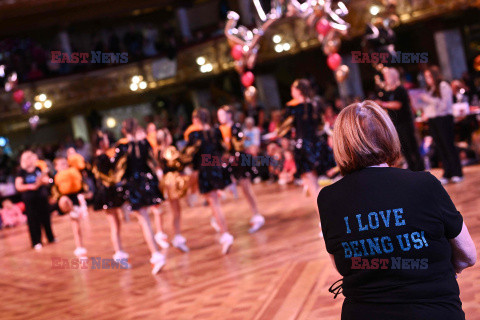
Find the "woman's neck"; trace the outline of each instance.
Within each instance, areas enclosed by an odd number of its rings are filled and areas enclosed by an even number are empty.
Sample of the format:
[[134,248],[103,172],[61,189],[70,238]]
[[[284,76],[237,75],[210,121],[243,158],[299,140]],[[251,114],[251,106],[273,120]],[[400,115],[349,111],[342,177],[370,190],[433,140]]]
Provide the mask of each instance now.
[[377,167],[388,167],[390,166],[386,163],[382,163],[378,165],[369,166],[368,168]]

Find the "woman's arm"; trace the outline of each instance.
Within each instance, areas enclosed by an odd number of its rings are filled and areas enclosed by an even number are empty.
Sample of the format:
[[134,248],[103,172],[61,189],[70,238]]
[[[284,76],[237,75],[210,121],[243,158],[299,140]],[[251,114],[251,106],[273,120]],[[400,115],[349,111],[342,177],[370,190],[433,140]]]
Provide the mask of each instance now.
[[475,245],[469,233],[465,223],[463,223],[462,229],[459,235],[454,238],[449,240],[452,248],[452,262],[454,266],[456,273],[460,273],[465,269],[472,266],[476,263],[477,255]]
[[386,109],[397,110],[401,109],[402,105],[401,102],[397,101],[383,101],[377,100],[377,103],[381,106]]

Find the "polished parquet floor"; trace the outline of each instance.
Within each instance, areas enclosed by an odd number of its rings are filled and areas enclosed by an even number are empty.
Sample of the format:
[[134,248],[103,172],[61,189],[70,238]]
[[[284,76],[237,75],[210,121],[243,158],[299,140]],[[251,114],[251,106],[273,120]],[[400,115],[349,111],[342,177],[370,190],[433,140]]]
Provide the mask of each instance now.
[[[210,212],[207,207],[200,206],[184,209],[184,232],[192,252],[185,254],[173,248],[167,250],[168,263],[158,276],[150,275],[149,253],[142,236],[139,224],[133,220],[123,224],[122,236],[126,252],[130,253],[131,269],[63,269],[52,269],[52,258],[73,259],[73,238],[68,217],[54,217],[54,231],[59,242],[44,247],[40,253],[30,249],[26,226],[0,231],[0,319],[151,319],[172,320],[195,319],[283,319],[339,319],[343,297],[334,298],[328,291],[329,286],[340,277],[331,266],[323,241],[318,238],[318,219],[313,198],[305,198],[298,187],[281,187],[277,185],[259,184],[254,187],[262,211],[267,219],[266,226],[254,235],[248,234],[249,209],[241,194],[239,200],[227,199],[223,203],[231,233],[237,238],[228,256],[222,256],[215,232],[209,225]],[[477,246],[480,250],[480,166],[465,168],[466,180],[460,184],[447,186],[447,190],[462,213]],[[90,257],[112,258],[112,251],[107,220],[102,214],[92,212],[84,222],[84,236]],[[480,319],[480,269],[476,266],[459,275],[462,299],[468,320]],[[169,208],[165,204],[167,231],[171,234]]]

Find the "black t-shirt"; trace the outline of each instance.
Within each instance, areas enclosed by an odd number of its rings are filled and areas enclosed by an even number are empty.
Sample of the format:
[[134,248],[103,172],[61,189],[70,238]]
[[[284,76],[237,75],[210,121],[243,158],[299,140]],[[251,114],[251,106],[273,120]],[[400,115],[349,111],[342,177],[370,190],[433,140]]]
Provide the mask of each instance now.
[[[45,186],[42,186],[36,190],[32,190],[26,191],[21,193],[22,199],[24,203],[28,204],[40,198],[44,199],[44,198],[48,197],[48,191]],[[33,184],[42,176],[42,172],[40,168],[36,167],[34,171],[28,172],[25,170],[20,170],[17,176],[21,178],[24,184]]]
[[395,90],[391,91],[384,91],[381,100],[384,101],[397,101],[401,103],[401,108],[397,110],[388,109],[389,115],[395,125],[411,122],[413,118],[411,109],[410,100],[407,90],[402,86],[398,86]]
[[[322,189],[317,200],[326,247],[328,252],[333,255],[338,270],[343,277],[343,293],[349,302],[371,304],[372,314],[377,306],[389,305],[393,313],[398,309],[398,319],[463,319],[458,287],[453,266],[451,262],[452,252],[448,239],[455,238],[462,229],[463,219],[439,181],[431,173],[417,172],[395,168],[371,167],[350,174],[331,186]],[[435,306],[433,309],[443,313],[428,312],[428,317],[420,310],[424,305]],[[375,319],[362,314],[344,318],[353,319]],[[405,314],[405,303],[410,305]],[[417,305],[420,309],[410,306]],[[453,316],[446,316],[449,312]]]

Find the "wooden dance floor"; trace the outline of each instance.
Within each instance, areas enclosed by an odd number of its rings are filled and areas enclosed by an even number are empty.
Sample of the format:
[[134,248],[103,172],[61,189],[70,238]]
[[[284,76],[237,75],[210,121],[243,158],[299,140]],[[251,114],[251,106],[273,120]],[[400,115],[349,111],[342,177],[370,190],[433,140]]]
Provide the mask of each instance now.
[[[192,252],[185,254],[171,247],[167,252],[169,262],[158,276],[150,275],[149,252],[144,242],[139,224],[134,219],[123,224],[122,236],[125,249],[130,255],[131,269],[52,269],[52,258],[73,259],[74,243],[68,217],[54,217],[54,229],[58,242],[44,247],[40,253],[30,249],[26,226],[0,231],[0,319],[151,319],[172,320],[195,319],[339,319],[343,297],[334,298],[328,291],[329,286],[340,277],[332,267],[323,243],[318,236],[318,219],[313,198],[305,198],[298,187],[284,187],[262,183],[254,187],[258,198],[261,211],[267,218],[266,226],[254,235],[248,234],[249,210],[241,192],[238,201],[229,197],[223,203],[231,233],[236,237],[230,255],[222,256],[217,236],[209,224],[210,210],[200,205],[185,209],[183,229]],[[465,167],[465,181],[458,185],[448,185],[447,189],[464,218],[477,245],[480,250],[480,166]],[[111,258],[113,253],[107,219],[101,214],[92,212],[84,222],[84,234],[89,257]],[[459,277],[462,298],[467,319],[480,319],[480,295],[478,291],[480,272],[478,266],[465,271]],[[168,205],[164,205],[168,234],[172,232]]]

